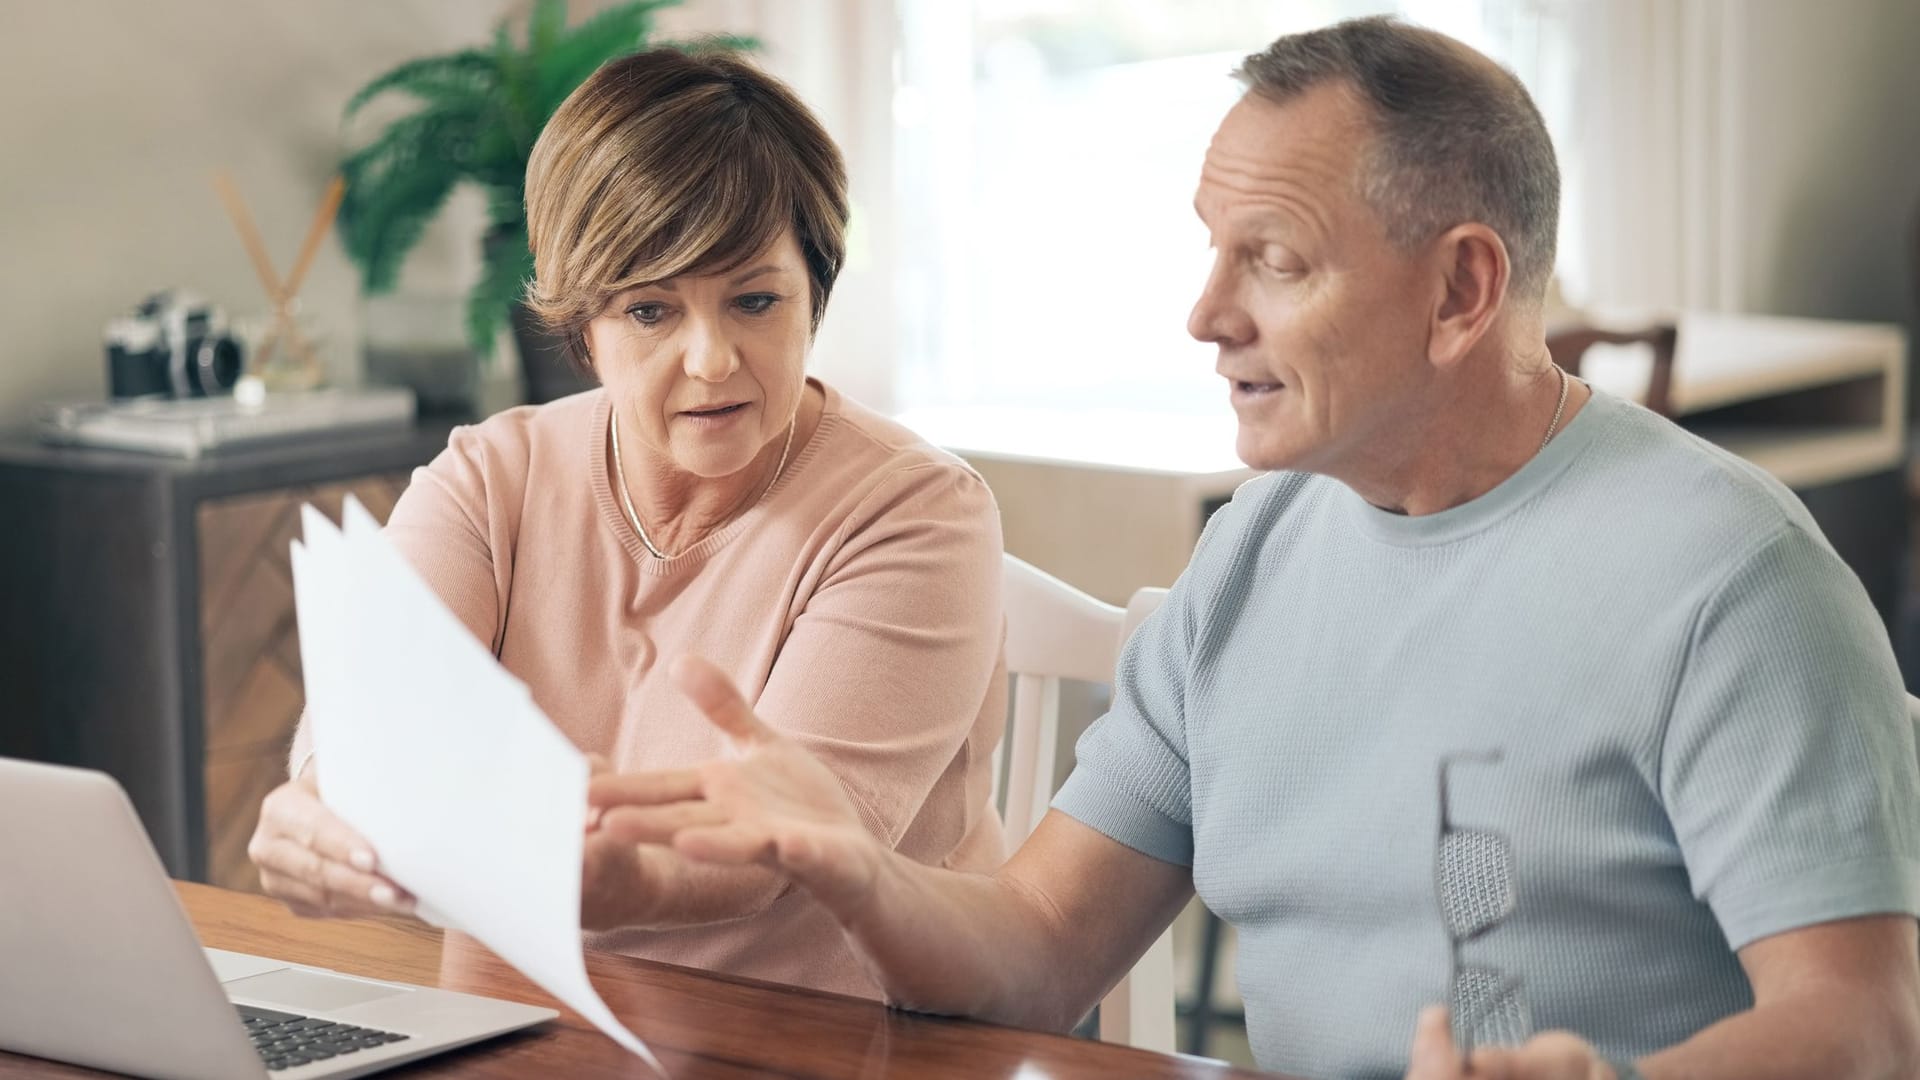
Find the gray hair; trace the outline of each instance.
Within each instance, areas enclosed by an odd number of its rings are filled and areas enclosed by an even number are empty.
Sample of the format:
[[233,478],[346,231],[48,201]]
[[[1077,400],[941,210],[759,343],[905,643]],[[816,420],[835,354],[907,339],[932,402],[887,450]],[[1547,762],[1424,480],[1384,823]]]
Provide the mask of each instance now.
[[1380,217],[1393,244],[1408,250],[1461,223],[1477,221],[1495,230],[1507,247],[1512,266],[1510,292],[1540,302],[1554,263],[1559,202],[1559,173],[1550,137],[1530,95],[1512,73],[1452,38],[1387,17],[1368,17],[1278,39],[1266,49],[1247,57],[1235,74],[1254,95],[1281,104],[1323,83],[1343,80],[1356,89],[1373,114],[1375,136],[1363,159],[1360,194]]

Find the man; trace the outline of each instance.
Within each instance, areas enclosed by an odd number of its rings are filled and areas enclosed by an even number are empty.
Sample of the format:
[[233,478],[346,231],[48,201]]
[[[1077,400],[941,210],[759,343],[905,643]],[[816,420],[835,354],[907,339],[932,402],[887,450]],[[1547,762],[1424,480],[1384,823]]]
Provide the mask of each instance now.
[[1195,202],[1217,256],[1189,329],[1215,345],[1239,421],[1238,453],[1262,470],[1211,523],[1187,571],[1124,652],[1112,710],[1080,741],[1077,769],[1033,838],[993,877],[961,875],[910,863],[873,836],[830,773],[763,723],[709,665],[681,660],[676,681],[743,751],[703,769],[599,778],[600,828],[714,862],[778,867],[836,916],[892,1002],[910,1008],[1062,1029],[1086,1013],[1197,891],[1240,934],[1239,978],[1261,1065],[1310,1077],[1469,1076],[1455,1039],[1473,1038],[1473,1077],[1908,1078],[1920,1073],[1920,770],[1889,645],[1860,588],[1791,494],[1760,472],[1639,408],[1563,377],[1545,351],[1540,309],[1553,257],[1559,177],[1540,117],[1516,79],[1450,38],[1385,20],[1362,20],[1280,40],[1241,69],[1249,92],[1225,118],[1207,153]]

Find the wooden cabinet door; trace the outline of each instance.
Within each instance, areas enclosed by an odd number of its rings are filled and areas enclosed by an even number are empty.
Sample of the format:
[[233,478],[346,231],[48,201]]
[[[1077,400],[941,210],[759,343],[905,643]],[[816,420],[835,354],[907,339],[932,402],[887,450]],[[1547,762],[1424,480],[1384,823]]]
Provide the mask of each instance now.
[[310,502],[338,523],[343,497],[351,493],[384,524],[410,475],[395,472],[313,487],[284,489],[204,502],[197,510],[205,811],[209,882],[225,888],[258,891],[258,877],[245,851],[263,798],[285,778],[287,752],[304,704],[288,544],[300,534],[300,506]]

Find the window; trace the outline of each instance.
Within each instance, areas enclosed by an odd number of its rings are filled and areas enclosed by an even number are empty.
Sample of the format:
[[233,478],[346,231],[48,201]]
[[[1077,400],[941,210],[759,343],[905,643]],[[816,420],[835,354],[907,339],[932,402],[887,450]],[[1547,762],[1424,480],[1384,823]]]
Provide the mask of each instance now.
[[[892,282],[903,335],[894,396],[901,407],[994,406],[1224,415],[1225,399],[1213,370],[1213,349],[1187,337],[1184,324],[1210,264],[1205,231],[1189,208],[1204,151],[1216,123],[1241,92],[1230,74],[1244,55],[1279,36],[1351,16],[1393,11],[1457,36],[1512,64],[1524,79],[1543,66],[1542,0],[1217,0],[1201,6],[1178,0],[900,0],[893,157],[901,256]],[[1535,89],[1551,119],[1553,97]]]

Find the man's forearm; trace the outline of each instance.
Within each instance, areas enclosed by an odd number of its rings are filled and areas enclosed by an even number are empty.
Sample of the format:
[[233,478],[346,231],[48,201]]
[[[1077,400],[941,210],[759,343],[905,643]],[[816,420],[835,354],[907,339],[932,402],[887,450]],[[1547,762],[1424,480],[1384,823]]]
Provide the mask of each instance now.
[[[873,885],[851,906],[829,894],[815,896],[840,922],[852,946],[891,1004],[918,1011],[971,1016],[1031,1027],[1066,1029],[1089,1009],[1098,991],[1097,974],[1064,960],[1054,928],[1059,923],[1040,893],[1015,879],[966,874],[927,866],[880,847]],[[587,910],[615,911],[609,927],[663,929],[721,922],[761,913],[789,887],[785,878],[761,866],[721,866],[691,863],[665,848],[641,843],[631,872],[599,886],[619,890],[618,898],[590,897]]]
[[1638,1065],[1647,1080],[1909,1080],[1920,1073],[1920,1047],[1917,1043],[1915,1017],[1901,1015],[1902,1002],[1866,1000],[1862,995],[1809,994],[1762,1005],[1714,1024],[1684,1042],[1641,1060]]
[[892,1005],[917,1011],[968,1016],[1027,1027],[1064,1031],[1089,1009],[1098,993],[1097,976],[1061,953],[1056,915],[1039,892],[1010,877],[967,874],[922,865],[887,851],[871,889],[855,910],[835,912],[855,949]]
[[736,754],[695,768],[595,777],[589,799],[601,813],[597,827],[616,843],[669,844],[678,858],[724,866],[771,865],[831,913],[890,1002],[908,1008],[1053,1028],[1069,1025],[1146,949],[1194,892],[1189,868],[1142,853],[1054,810],[992,878],[922,866],[894,851],[867,829],[842,780],[803,747],[762,723],[722,672],[705,662],[688,656],[675,663],[678,687],[731,739]]

